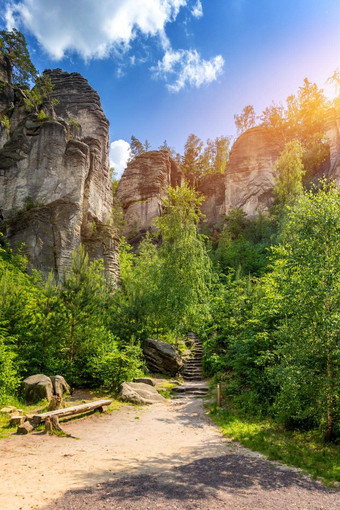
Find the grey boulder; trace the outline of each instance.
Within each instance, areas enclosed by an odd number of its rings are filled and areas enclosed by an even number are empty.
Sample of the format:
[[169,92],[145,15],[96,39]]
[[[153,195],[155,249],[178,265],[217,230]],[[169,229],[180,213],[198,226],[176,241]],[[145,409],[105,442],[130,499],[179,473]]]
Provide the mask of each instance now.
[[136,404],[146,404],[163,403],[167,401],[163,396],[158,393],[156,389],[148,384],[140,383],[128,382],[124,382],[121,386],[120,391],[120,395],[122,400]]
[[53,390],[54,395],[58,396],[58,397],[62,398],[65,393],[70,393],[70,387],[64,378],[65,377],[63,377],[59,375],[55,375],[57,376],[52,376],[50,377],[53,387],[54,392]]
[[28,403],[34,403],[38,402],[43,399],[50,400],[53,394],[53,386],[50,378],[42,374],[37,374],[27,377],[22,383],[21,390],[23,396]]
[[183,362],[177,350],[171,345],[163,341],[162,341],[149,338],[143,341],[142,347],[147,366],[152,371],[166,374],[171,376],[175,376],[180,371],[183,366]]

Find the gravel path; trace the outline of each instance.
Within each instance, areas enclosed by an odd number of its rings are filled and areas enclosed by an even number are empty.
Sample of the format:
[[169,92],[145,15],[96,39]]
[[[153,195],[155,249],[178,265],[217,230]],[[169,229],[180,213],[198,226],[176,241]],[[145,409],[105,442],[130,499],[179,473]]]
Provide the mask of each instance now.
[[200,400],[185,399],[141,408],[127,406],[108,415],[95,415],[79,420],[66,423],[62,426],[74,438],[63,438],[35,433],[29,436],[16,436],[0,441],[0,510],[78,510],[86,508],[93,510],[199,509],[262,510],[340,510],[340,492],[334,489],[326,489],[320,484],[301,476],[295,471],[272,463],[234,443],[225,440],[207,418]]

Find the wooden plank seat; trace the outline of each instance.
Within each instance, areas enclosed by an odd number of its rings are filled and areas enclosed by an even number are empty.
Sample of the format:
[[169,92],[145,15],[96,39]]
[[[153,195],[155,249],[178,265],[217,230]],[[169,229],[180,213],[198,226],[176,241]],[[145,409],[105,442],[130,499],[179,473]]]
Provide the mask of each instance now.
[[38,426],[49,418],[53,418],[54,417],[59,418],[57,419],[76,415],[86,413],[93,410],[98,409],[103,411],[111,404],[112,400],[99,400],[83,404],[74,406],[61,409],[58,409],[54,411],[47,412],[40,414],[33,415],[32,421],[34,427]]

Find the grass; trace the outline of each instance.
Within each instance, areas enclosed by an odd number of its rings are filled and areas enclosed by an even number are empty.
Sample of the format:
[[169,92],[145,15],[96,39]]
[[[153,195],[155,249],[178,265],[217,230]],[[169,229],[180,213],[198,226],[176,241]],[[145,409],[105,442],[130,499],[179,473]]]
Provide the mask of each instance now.
[[252,450],[262,453],[270,460],[278,461],[287,465],[297,467],[308,473],[315,479],[320,479],[324,484],[331,485],[340,481],[340,447],[332,443],[325,443],[318,431],[288,431],[278,424],[268,419],[259,420],[245,415],[231,408],[218,408],[215,403],[210,409],[210,415],[214,422],[219,425],[224,435]]
[[157,383],[157,388],[156,388],[158,392],[159,393],[165,398],[170,399],[172,390],[176,384],[166,380],[158,384]]

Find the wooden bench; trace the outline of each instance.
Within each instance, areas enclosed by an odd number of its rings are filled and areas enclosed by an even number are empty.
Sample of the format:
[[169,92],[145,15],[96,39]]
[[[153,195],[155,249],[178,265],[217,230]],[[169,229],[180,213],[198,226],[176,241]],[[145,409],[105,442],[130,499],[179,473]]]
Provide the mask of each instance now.
[[33,415],[32,422],[33,426],[36,427],[47,420],[49,418],[63,418],[77,415],[86,413],[96,409],[99,409],[102,413],[111,404],[112,400],[99,400],[83,404],[74,406],[53,411],[47,412],[40,414]]

